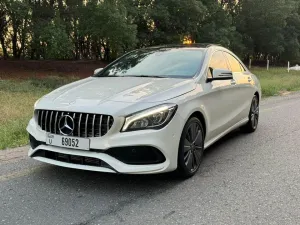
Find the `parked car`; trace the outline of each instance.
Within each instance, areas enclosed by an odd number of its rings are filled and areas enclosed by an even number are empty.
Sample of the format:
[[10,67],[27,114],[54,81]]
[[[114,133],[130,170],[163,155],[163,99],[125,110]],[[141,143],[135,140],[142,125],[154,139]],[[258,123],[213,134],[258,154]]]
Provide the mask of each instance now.
[[300,71],[300,67],[297,63],[295,66],[288,68],[288,70],[291,70]]
[[227,49],[216,45],[196,44],[192,45],[178,45],[154,47],[136,50],[126,54],[102,69],[97,69],[93,76],[67,85],[57,89],[38,100],[34,107],[34,115],[27,128],[30,138],[31,147],[29,151],[29,156],[43,162],[65,167],[86,170],[115,173],[138,174],[150,174],[167,172],[176,170],[182,176],[189,177],[195,174],[199,168],[203,157],[203,151],[229,132],[240,127],[246,132],[254,132],[257,128],[259,117],[259,103],[261,99],[261,88],[257,77],[251,73],[237,56]]

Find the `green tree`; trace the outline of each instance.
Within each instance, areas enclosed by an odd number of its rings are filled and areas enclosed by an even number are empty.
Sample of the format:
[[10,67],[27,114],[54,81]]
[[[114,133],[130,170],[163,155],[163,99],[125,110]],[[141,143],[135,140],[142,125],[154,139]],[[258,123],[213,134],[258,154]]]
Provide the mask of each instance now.
[[[132,23],[127,14],[126,7],[121,3],[123,2],[109,0],[111,1],[104,1],[100,3],[92,1],[88,2],[86,6],[82,9],[82,13],[83,17],[81,18],[79,28],[80,32],[80,36],[86,37],[85,42],[83,39],[81,45],[87,44],[87,50],[93,49],[93,45],[101,46],[105,51],[104,56],[104,60],[109,60],[117,57],[117,56],[134,47],[136,43],[136,25]],[[96,52],[99,54],[99,50]]]
[[238,31],[244,35],[243,38],[249,54],[253,54],[254,58],[258,60],[261,59],[265,59],[268,57],[273,57],[278,58],[278,56],[284,52],[285,48],[284,30],[286,26],[286,21],[295,6],[295,2],[291,0],[241,0],[240,3],[241,10],[237,18],[236,18],[238,26]]
[[300,36],[300,0],[299,2],[298,0],[297,5],[291,14],[290,14],[286,20],[286,25],[283,31],[284,39],[284,51],[281,56],[281,59],[286,60],[299,60],[300,58],[300,42],[299,44]]
[[4,58],[8,58],[7,48],[6,45],[5,41],[8,30],[8,26],[9,20],[7,18],[7,10],[6,6],[5,1],[1,1],[0,4],[0,42],[2,50],[2,55],[3,53]]
[[9,18],[9,22],[8,24],[12,29],[8,32],[6,38],[10,38],[13,52],[12,53],[14,58],[20,58],[22,53],[24,53],[24,52],[27,36],[29,29],[29,25],[30,9],[28,3],[25,1],[20,1],[8,0],[5,2],[7,15],[5,16]]
[[138,27],[139,46],[157,45],[161,44],[176,43],[180,43],[185,36],[190,36],[194,41],[199,29],[199,26],[203,20],[206,10],[205,6],[198,0],[166,0],[162,1],[154,0],[142,0],[138,1],[133,1],[134,6],[138,9],[135,11],[129,11],[133,14],[133,18]]
[[64,24],[59,15],[58,13],[55,18],[46,26],[42,29],[41,41],[44,48],[44,53],[43,55],[45,59],[66,59],[71,58],[72,54],[73,46],[71,41],[66,32],[66,29]]
[[44,34],[44,30],[46,26],[47,28],[53,19],[54,19],[56,10],[55,5],[56,1],[52,0],[51,1],[43,0],[29,0],[30,1],[29,3],[32,11],[31,16],[30,38],[31,39],[30,48],[30,58],[33,59],[40,59],[41,57],[45,57],[45,43],[42,42],[42,37]]
[[272,60],[297,60],[300,56],[300,19],[299,0],[163,0],[29,0],[0,0],[0,38],[1,54],[5,57],[40,59],[40,58],[63,59],[92,59],[111,60],[133,48],[164,44],[181,43],[185,37],[189,37],[192,41],[201,42],[217,43],[229,48],[246,59],[252,55],[257,61],[268,58]]

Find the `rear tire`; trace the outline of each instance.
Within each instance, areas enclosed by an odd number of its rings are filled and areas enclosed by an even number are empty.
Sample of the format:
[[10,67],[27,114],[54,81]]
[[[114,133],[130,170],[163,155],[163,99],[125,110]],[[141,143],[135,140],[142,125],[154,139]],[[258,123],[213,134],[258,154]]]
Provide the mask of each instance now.
[[259,119],[259,101],[257,96],[255,95],[252,100],[252,101],[249,114],[249,120],[247,124],[242,127],[241,128],[243,132],[248,133],[252,133],[256,131],[258,125]]
[[180,176],[184,178],[188,178],[193,176],[198,170],[202,161],[204,148],[204,132],[203,126],[200,120],[195,117],[191,117],[185,125],[181,136],[178,154],[178,166],[177,171]]

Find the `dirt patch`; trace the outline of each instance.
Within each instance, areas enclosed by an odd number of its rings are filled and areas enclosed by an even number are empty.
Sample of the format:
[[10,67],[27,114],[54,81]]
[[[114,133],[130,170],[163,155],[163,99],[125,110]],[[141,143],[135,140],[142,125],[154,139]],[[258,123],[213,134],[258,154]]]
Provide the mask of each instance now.
[[292,93],[288,91],[280,91],[279,94],[280,96],[284,96],[289,95]]
[[0,60],[0,79],[19,79],[38,78],[42,78],[46,76],[52,76],[50,75],[61,76],[74,76],[84,78],[92,75],[94,70],[98,68],[102,68],[106,66],[106,63],[99,61],[55,61],[47,60],[43,61],[27,60]]
[[0,164],[8,163],[12,161],[16,161],[24,158],[27,157],[28,149],[29,151],[29,146],[22,146],[24,147],[19,147],[11,149],[1,150],[0,151]]

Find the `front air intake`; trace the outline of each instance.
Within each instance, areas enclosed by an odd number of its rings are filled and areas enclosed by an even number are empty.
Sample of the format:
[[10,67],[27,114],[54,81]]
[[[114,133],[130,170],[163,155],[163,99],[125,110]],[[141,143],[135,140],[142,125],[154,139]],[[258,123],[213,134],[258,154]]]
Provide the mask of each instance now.
[[73,164],[98,167],[103,167],[108,168],[113,170],[113,168],[105,162],[97,158],[83,156],[79,156],[75,155],[61,153],[49,151],[50,150],[42,150],[40,149],[32,155],[33,159],[35,157],[40,157],[49,159],[62,162]]

